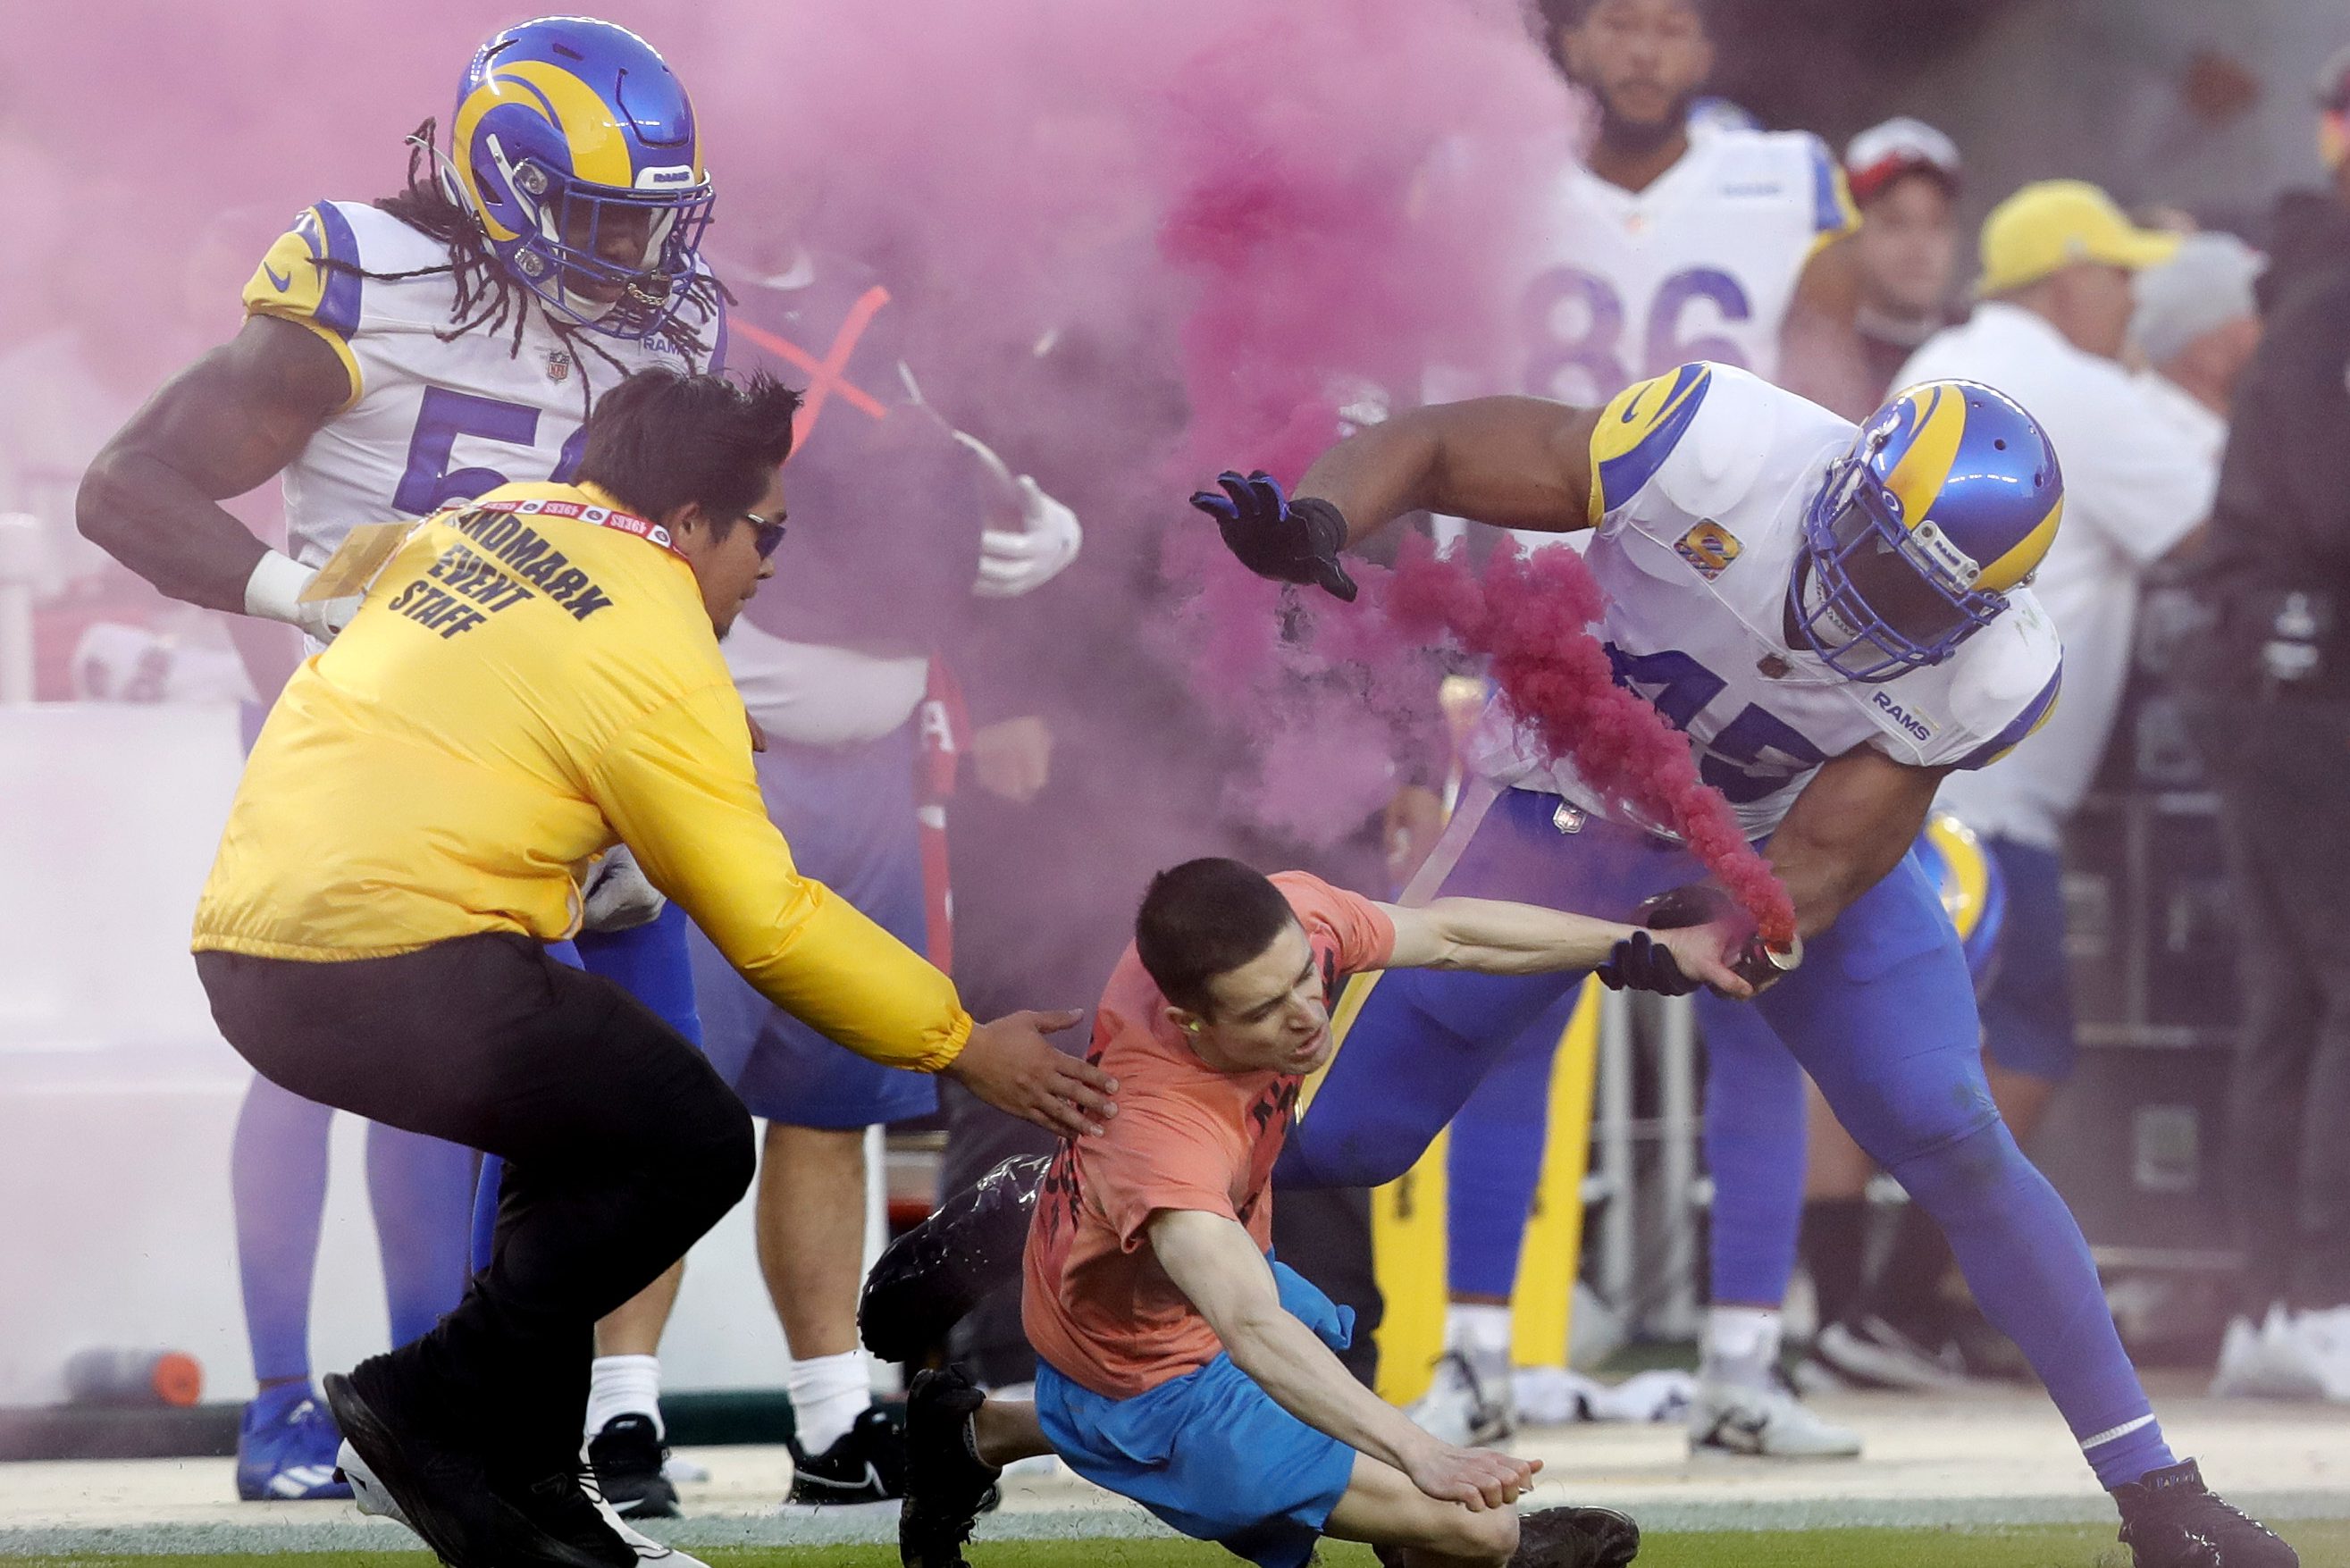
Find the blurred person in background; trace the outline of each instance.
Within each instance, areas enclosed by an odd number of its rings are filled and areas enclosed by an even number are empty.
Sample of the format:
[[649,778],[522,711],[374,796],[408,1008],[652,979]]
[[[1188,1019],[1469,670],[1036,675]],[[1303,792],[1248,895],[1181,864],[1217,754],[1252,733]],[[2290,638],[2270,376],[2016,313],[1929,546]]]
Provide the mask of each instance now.
[[[319,202],[275,241],[244,287],[241,330],[172,379],[103,447],[82,482],[76,506],[81,533],[174,598],[299,627],[314,652],[329,643],[358,601],[305,593],[353,527],[420,515],[510,481],[567,477],[577,462],[593,393],[640,366],[709,366],[723,337],[717,286],[697,255],[712,198],[685,92],[657,53],[631,32],[588,18],[523,23],[489,39],[464,69],[443,160],[427,130],[413,146],[407,189],[377,203]],[[309,1300],[324,1202],[330,1112],[257,1075],[241,1115],[231,1159],[241,1269],[258,1394],[244,1414],[236,1475],[245,1499],[339,1498],[334,1426],[309,1386]],[[369,1179],[397,1345],[427,1331],[463,1290],[476,1166],[473,1151],[390,1127],[369,1132]],[[699,1039],[681,912],[668,910],[623,851],[600,860],[588,889],[581,961],[626,982],[687,1039]],[[284,474],[288,551],[270,548],[222,503]],[[540,90],[550,80],[576,112],[558,117]]]
[[2199,457],[2217,465],[2226,442],[2231,400],[2262,336],[2255,289],[2267,261],[2260,253],[2230,234],[2189,233],[2171,258],[2137,275],[2128,341],[2143,363],[2135,379],[2158,413]]
[[[2050,181],[2025,186],[1995,207],[1981,227],[1980,302],[1967,321],[1930,337],[1898,373],[1896,384],[1957,377],[1999,388],[2041,413],[2066,485],[2066,522],[2033,577],[2034,589],[2064,640],[2063,696],[2045,724],[1995,765],[1947,781],[1939,804],[1977,832],[1999,866],[2009,895],[2002,960],[1981,1006],[1991,1093],[2019,1142],[2027,1140],[2076,1060],[2058,851],[2065,824],[2082,799],[2108,742],[2130,659],[2141,578],[2191,536],[2209,515],[2216,467],[2177,438],[2168,421],[2121,362],[2134,305],[2133,277],[2175,255],[2180,236],[2135,228],[2104,192],[2079,181]],[[1813,1355],[1842,1376],[1862,1383],[1936,1386],[1963,1366],[1962,1348],[1949,1337],[1939,1290],[1950,1257],[1932,1220],[1915,1203],[1905,1209],[1875,1309],[1857,1321],[1824,1326]]]
[[1903,365],[1926,339],[1954,323],[1951,304],[1958,259],[1959,234],[1954,213],[1961,170],[1959,150],[1947,135],[1918,119],[1897,116],[1856,135],[1845,151],[1845,171],[1861,223],[1852,248],[1860,288],[1855,324],[1866,381],[1854,405],[1836,410],[1856,419],[1886,400]]
[[2350,1403],[2350,1146],[2340,1127],[2350,1100],[2350,960],[2341,938],[2350,916],[2350,834],[2343,830],[2344,764],[2350,749],[2350,49],[2329,60],[2319,85],[2319,137],[2331,189],[2287,193],[2277,208],[2269,270],[2259,285],[2266,328],[2236,397],[2210,541],[2186,576],[2208,628],[2201,645],[2176,658],[2171,680],[2219,796],[2238,912],[2255,939],[2241,949],[2245,1018],[2230,1089],[2228,1187],[2234,1223],[2246,1255],[2239,1321],[2229,1329],[2216,1386],[2219,1392],[2285,1392]]
[[[1548,187],[1534,270],[1521,296],[1521,329],[1501,384],[1465,385],[1450,372],[1430,372],[1431,391],[1447,399],[1502,390],[1596,406],[1637,381],[1699,358],[1750,369],[1767,379],[1848,385],[1858,356],[1853,335],[1856,214],[1836,159],[1815,135],[1755,130],[1730,106],[1698,107],[1714,57],[1700,0],[1551,0],[1542,11],[1557,64],[1597,105],[1596,138]],[[1451,1442],[1498,1442],[1513,1429],[1511,1294],[1547,1137],[1548,1075],[1575,999],[1570,994],[1532,1025],[1461,1109],[1448,1152],[1449,1347],[1413,1418]],[[1858,1437],[1808,1412],[1762,1370],[1774,1360],[1776,1312],[1794,1255],[1794,1208],[1735,1185],[1719,1192],[1715,1235],[1765,1238],[1752,1252],[1717,1251],[1713,1299],[1727,1310],[1708,1319],[1708,1398],[1691,1419],[1699,1448],[1780,1455],[1856,1453]],[[1750,1116],[1721,1130],[1801,1171],[1802,1122],[1772,1126]],[[1734,1080],[1746,1054],[1727,1044],[1709,1055],[1708,1105],[1746,1104]],[[1555,545],[1554,537],[1526,535],[1528,545]]]

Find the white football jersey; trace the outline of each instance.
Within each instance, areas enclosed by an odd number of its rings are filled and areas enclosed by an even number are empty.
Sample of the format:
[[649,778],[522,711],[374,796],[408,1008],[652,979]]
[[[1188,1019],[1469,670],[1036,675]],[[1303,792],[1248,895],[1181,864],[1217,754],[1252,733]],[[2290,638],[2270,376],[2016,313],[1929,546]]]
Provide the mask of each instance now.
[[[1802,544],[1804,514],[1829,464],[1850,447],[1856,427],[1822,408],[1731,366],[1693,364],[1627,389],[1607,406],[1593,441],[1596,525],[1585,557],[1607,598],[1600,626],[1618,678],[1688,734],[1703,778],[1727,796],[1750,838],[1769,834],[1823,762],[1866,744],[1902,763],[1928,768],[1983,766],[2014,746],[2045,717],[2056,699],[2062,656],[2057,632],[2027,588],[2010,591],[2008,610],[1940,662],[1877,683],[1839,677],[1785,625],[1788,591]],[[1604,799],[1565,761],[1554,764],[1496,707],[1489,711],[1471,757],[1498,782],[1554,792],[1587,809],[1657,831]]]
[[[456,296],[448,247],[369,203],[321,202],[304,211],[265,255],[244,293],[247,313],[281,317],[307,327],[337,350],[351,378],[352,400],[316,432],[282,476],[290,554],[307,565],[322,564],[353,525],[423,515],[504,483],[565,479],[577,461],[589,399],[625,374],[597,354],[598,348],[629,371],[657,365],[690,368],[674,324],[639,342],[575,332],[567,342],[525,291],[516,304],[524,317],[518,349],[511,318],[495,333],[479,327],[451,337]],[[690,303],[681,318],[703,347],[693,354],[695,368],[710,369],[723,353],[723,315],[702,319]]]
[[1494,389],[1594,406],[1636,381],[1699,359],[1746,368],[1769,379],[1777,373],[1781,330],[1803,269],[1815,251],[1858,222],[1836,161],[1815,135],[1724,129],[1695,139],[1680,160],[1641,192],[1628,192],[1571,162],[1552,178],[1526,259],[1504,387]]

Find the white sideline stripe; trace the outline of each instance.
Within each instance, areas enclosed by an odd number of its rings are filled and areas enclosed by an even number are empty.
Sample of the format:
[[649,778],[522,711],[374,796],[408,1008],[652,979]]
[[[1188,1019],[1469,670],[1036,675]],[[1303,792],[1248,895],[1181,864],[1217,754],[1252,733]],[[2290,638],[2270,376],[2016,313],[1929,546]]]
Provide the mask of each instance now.
[[2084,1451],[2105,1445],[2154,1424],[2156,1417],[2151,1412],[2127,1423],[2116,1427],[2081,1440],[2080,1446]]

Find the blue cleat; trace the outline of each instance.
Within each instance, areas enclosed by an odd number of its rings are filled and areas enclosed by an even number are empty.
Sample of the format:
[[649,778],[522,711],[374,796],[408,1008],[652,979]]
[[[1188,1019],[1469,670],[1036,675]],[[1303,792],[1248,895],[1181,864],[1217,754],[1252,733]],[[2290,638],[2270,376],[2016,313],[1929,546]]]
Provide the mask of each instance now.
[[352,1496],[350,1486],[336,1474],[340,1435],[331,1416],[305,1380],[265,1390],[245,1407],[241,1424],[237,1449],[236,1482],[239,1497],[245,1501],[348,1500]]

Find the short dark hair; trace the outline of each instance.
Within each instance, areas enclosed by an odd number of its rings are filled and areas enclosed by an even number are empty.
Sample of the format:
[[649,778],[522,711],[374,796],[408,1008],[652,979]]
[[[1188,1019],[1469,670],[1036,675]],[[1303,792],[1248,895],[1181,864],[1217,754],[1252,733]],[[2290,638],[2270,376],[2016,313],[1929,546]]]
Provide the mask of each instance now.
[[[1600,0],[1534,0],[1534,6],[1546,36],[1559,29],[1579,27]],[[1688,6],[1710,30],[1712,22],[1713,0],[1684,0]]]
[[585,448],[575,478],[597,485],[630,511],[656,520],[688,504],[699,503],[722,537],[741,515],[757,504],[771,474],[789,455],[800,393],[762,371],[742,379],[656,368],[635,372],[599,397],[587,422]]
[[1176,1005],[1204,1014],[1212,1011],[1209,982],[1259,958],[1296,918],[1285,897],[1267,877],[1239,860],[1202,857],[1159,872],[1151,880],[1137,914],[1135,941],[1139,959],[1163,995]]

